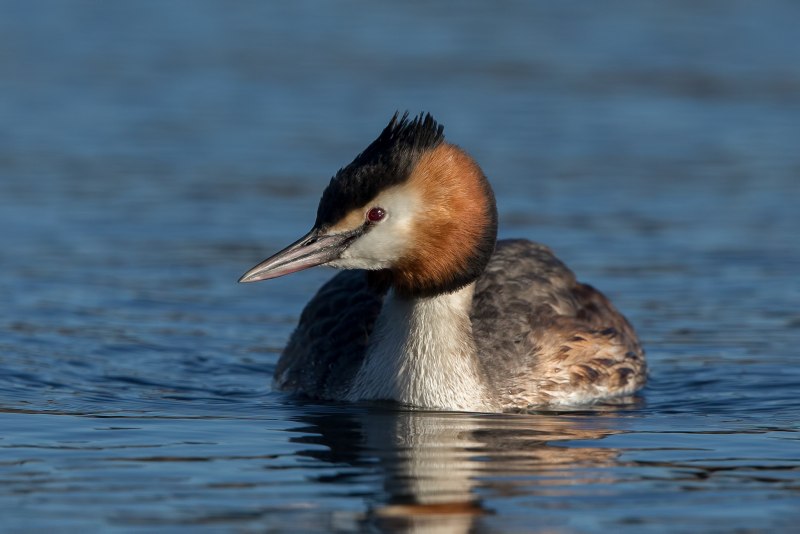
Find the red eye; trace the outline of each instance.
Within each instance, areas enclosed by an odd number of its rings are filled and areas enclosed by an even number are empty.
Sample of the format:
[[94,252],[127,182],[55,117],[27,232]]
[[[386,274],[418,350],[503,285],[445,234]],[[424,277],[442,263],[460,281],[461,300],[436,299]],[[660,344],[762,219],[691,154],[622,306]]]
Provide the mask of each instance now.
[[385,217],[386,213],[384,209],[380,207],[373,207],[368,211],[367,216],[367,220],[372,223],[376,223],[380,221]]

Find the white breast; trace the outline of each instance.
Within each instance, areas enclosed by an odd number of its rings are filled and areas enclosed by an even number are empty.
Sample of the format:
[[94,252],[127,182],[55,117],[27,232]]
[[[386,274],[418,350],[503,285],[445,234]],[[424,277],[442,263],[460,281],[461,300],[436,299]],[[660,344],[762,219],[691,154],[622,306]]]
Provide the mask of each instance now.
[[387,296],[373,331],[365,360],[354,381],[347,400],[389,400],[425,408],[468,411],[496,411],[497,407],[490,397],[476,354],[469,315],[474,284],[454,293],[419,299],[401,299],[391,293]]

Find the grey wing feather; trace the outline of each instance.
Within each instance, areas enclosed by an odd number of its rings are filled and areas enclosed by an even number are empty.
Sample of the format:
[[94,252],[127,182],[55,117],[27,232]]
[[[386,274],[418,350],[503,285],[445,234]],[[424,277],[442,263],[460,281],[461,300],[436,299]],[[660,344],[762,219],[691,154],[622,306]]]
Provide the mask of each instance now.
[[579,283],[572,272],[545,246],[525,240],[501,240],[484,274],[477,283],[472,312],[473,330],[478,351],[488,378],[493,383],[503,405],[523,407],[533,404],[569,403],[629,394],[643,385],[646,375],[643,351],[630,324],[601,293],[588,285]]
[[354,270],[341,272],[325,283],[303,310],[298,324],[280,358],[275,373],[275,385],[281,389],[314,397],[328,399],[342,398],[363,361],[369,337],[382,304],[384,293],[369,287],[365,271]]

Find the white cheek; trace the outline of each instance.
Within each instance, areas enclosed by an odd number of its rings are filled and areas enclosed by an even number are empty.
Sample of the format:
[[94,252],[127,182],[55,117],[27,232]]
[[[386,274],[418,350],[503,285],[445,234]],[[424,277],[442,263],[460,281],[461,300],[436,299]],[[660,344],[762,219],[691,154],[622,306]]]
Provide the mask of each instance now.
[[377,269],[389,267],[393,263],[402,257],[407,248],[410,232],[406,224],[391,224],[395,221],[388,220],[372,228],[363,236],[354,242],[342,255],[340,260],[354,260],[360,262],[357,268]]
[[387,213],[386,219],[376,224],[361,237],[351,244],[344,252],[339,259],[329,263],[330,266],[341,268],[354,268],[375,270],[389,267],[403,256],[413,244],[413,220],[416,213],[417,203],[413,197],[401,191],[390,191],[378,197],[373,204],[383,206]]

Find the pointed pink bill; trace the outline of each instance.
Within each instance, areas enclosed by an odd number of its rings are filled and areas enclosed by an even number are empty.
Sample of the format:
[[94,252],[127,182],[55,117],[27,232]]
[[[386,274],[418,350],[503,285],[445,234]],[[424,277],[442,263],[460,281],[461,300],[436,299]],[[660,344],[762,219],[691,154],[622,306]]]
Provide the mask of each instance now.
[[353,232],[329,235],[322,234],[318,229],[312,229],[309,233],[279,252],[260,263],[248,271],[239,279],[239,283],[254,282],[275,278],[327,263],[338,258],[357,235]]

